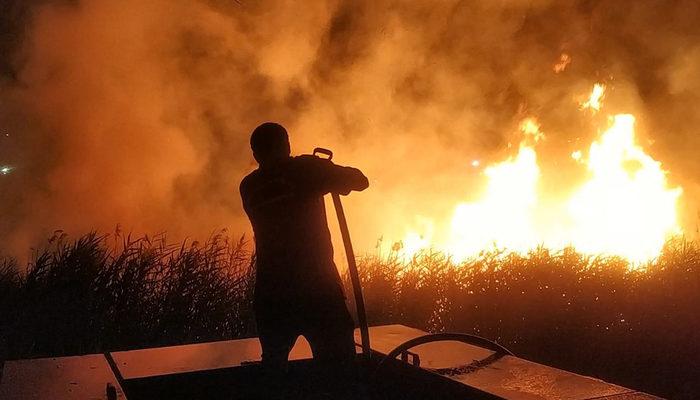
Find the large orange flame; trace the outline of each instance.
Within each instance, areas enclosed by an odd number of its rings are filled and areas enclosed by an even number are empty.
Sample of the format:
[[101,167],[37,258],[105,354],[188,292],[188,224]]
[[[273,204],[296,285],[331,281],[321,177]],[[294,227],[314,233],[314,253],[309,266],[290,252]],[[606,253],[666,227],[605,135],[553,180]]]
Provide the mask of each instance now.
[[[422,217],[418,229],[408,230],[402,242],[402,253],[409,257],[424,249],[431,248],[447,252],[458,262],[495,246],[520,253],[541,245],[555,249],[571,246],[584,253],[622,256],[637,265],[658,255],[667,239],[671,236],[681,233],[677,213],[677,203],[683,189],[670,187],[661,164],[646,153],[635,140],[635,117],[629,114],[619,114],[610,117],[609,126],[590,146],[587,152],[575,151],[572,155],[573,161],[587,169],[587,179],[572,191],[569,197],[555,204],[543,194],[539,186],[541,171],[537,161],[536,143],[544,137],[535,118],[527,118],[521,122],[520,129],[525,136],[517,155],[483,169],[487,182],[483,196],[477,201],[457,204],[448,224]],[[605,88],[602,84],[596,84],[589,99],[581,107],[600,111]],[[438,242],[436,232],[441,225],[449,233]]]

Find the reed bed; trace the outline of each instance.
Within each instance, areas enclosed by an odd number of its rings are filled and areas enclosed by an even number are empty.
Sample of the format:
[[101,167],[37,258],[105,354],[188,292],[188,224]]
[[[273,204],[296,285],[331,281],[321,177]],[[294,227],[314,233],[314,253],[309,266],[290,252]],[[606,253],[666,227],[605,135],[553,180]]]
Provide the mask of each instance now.
[[[397,251],[381,257],[370,255],[358,259],[370,324],[400,323],[430,331],[455,331],[471,333],[495,340],[525,358],[673,398],[690,399],[700,392],[700,249],[697,243],[680,238],[669,241],[658,259],[634,269],[623,258],[583,255],[570,248],[555,253],[541,247],[523,255],[495,249],[458,264],[439,252],[425,252],[406,260]],[[92,233],[71,241],[59,232],[24,266],[9,258],[0,259],[0,360],[7,359],[82,354],[114,350],[245,337],[256,335],[251,303],[254,280],[254,257],[245,238],[234,240],[225,232],[219,232],[203,242],[168,243],[165,235],[136,238]]]

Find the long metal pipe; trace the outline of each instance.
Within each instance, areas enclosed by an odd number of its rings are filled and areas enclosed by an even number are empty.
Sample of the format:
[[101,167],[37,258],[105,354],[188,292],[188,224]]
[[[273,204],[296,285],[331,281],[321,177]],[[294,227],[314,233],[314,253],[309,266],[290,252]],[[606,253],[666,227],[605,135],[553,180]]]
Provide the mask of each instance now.
[[[348,270],[351,280],[356,305],[357,315],[361,338],[361,343],[363,356],[367,359],[370,357],[371,351],[368,326],[365,307],[359,274],[349,232],[346,218],[339,193],[331,193],[331,195],[337,216],[348,264]],[[329,160],[332,159],[333,153],[329,150],[321,148],[316,148],[313,153],[314,155],[318,153],[327,155]]]

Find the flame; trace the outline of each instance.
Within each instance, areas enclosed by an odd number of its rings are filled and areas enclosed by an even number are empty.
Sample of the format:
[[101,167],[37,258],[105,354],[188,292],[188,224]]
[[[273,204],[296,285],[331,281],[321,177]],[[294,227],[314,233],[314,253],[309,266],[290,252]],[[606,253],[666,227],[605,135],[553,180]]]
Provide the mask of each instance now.
[[[485,190],[478,200],[456,204],[450,220],[441,224],[428,218],[420,217],[426,234],[420,234],[421,230],[409,230],[405,237],[403,251],[406,256],[412,256],[422,249],[432,248],[446,252],[459,262],[490,248],[496,247],[522,253],[539,245],[554,249],[570,246],[585,254],[617,255],[626,258],[634,266],[657,256],[668,238],[682,232],[678,222],[677,205],[682,188],[670,188],[662,165],[646,153],[635,139],[635,117],[630,114],[619,114],[611,117],[607,128],[590,146],[587,152],[576,150],[571,155],[575,168],[585,168],[587,175],[585,181],[574,187],[567,198],[554,200],[540,187],[541,172],[535,146],[545,138],[536,119],[531,117],[522,120],[519,126],[523,136],[517,155],[483,169],[486,181]],[[600,110],[605,88],[602,84],[596,84],[584,108]],[[443,240],[436,240],[439,226],[447,233]]]
[[572,243],[581,251],[588,253],[606,253],[620,255],[637,262],[652,258],[659,253],[668,236],[680,233],[676,212],[676,204],[682,192],[680,188],[668,189],[665,175],[660,163],[648,155],[635,143],[634,116],[629,114],[614,115],[610,128],[602,134],[600,139],[591,145],[586,165],[592,176],[573,196],[567,205],[574,224]]
[[563,53],[560,57],[558,62],[554,64],[553,69],[554,72],[558,74],[564,71],[572,61],[571,57],[567,54]]
[[[503,246],[510,249],[523,251],[535,245],[530,234],[533,230],[532,213],[537,203],[537,184],[540,175],[536,153],[533,147],[521,144],[517,156],[485,169],[484,173],[488,180],[486,190],[482,200],[472,203],[461,203],[456,206],[450,228],[450,239],[446,251],[457,259],[461,260],[492,245]],[[540,136],[538,125],[531,119],[521,125],[521,130],[535,138]]]
[[525,136],[526,140],[530,139],[536,143],[545,138],[544,134],[540,130],[540,126],[537,120],[532,117],[528,117],[530,118],[526,118],[520,122],[519,127],[521,131]]
[[419,216],[417,216],[416,219],[418,227],[413,230],[409,230],[405,235],[404,239],[394,244],[393,250],[398,251],[405,255],[412,256],[417,253],[432,246],[435,227],[432,219]]
[[590,109],[594,112],[600,111],[602,105],[602,101],[605,95],[605,84],[596,83],[593,88],[588,100],[582,103],[581,106],[582,109]]

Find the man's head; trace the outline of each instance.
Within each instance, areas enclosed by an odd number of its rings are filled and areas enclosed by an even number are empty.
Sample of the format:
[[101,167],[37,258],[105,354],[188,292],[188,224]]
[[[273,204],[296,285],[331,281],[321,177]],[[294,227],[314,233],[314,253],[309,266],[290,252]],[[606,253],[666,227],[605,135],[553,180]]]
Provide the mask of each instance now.
[[250,142],[254,157],[261,166],[274,163],[287,158],[290,156],[290,147],[288,135],[286,129],[279,124],[271,122],[266,122],[257,127],[251,134]]

